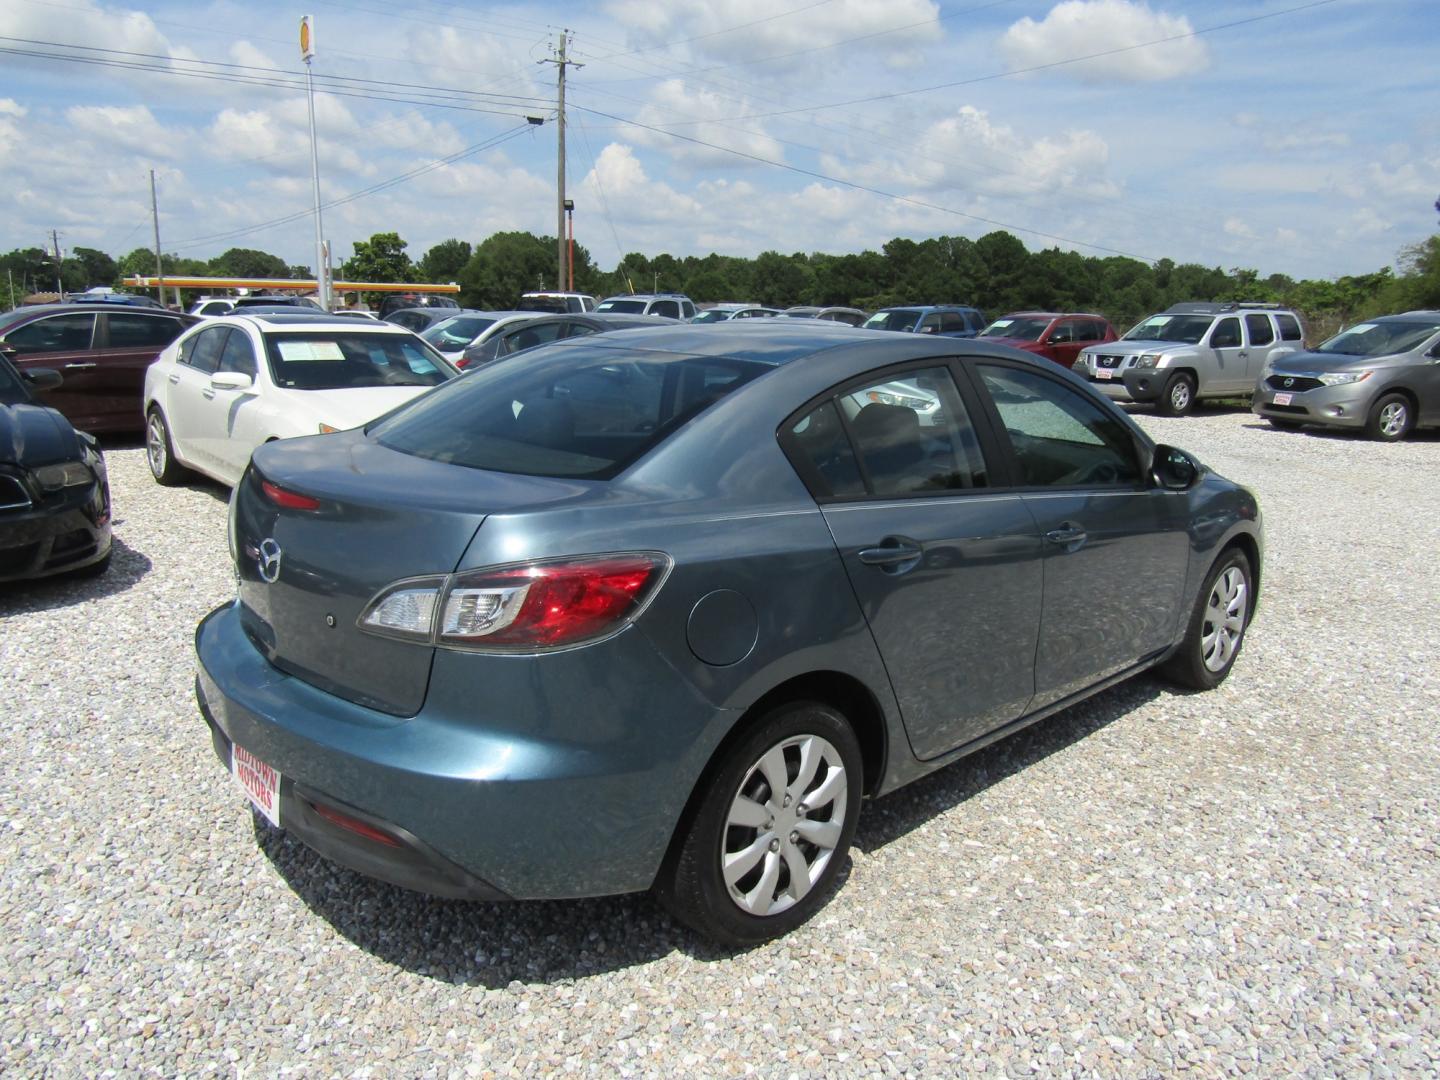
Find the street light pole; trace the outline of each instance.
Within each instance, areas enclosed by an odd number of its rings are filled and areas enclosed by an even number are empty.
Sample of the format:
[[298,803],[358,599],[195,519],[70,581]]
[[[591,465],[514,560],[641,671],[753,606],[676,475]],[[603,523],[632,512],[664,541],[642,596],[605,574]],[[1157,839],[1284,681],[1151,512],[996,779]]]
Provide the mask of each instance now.
[[314,16],[306,15],[301,18],[300,31],[300,48],[306,68],[310,142],[312,162],[312,178],[314,205],[317,290],[322,309],[329,311],[332,305],[330,281],[326,266],[319,175],[312,72],[312,62],[314,54]]

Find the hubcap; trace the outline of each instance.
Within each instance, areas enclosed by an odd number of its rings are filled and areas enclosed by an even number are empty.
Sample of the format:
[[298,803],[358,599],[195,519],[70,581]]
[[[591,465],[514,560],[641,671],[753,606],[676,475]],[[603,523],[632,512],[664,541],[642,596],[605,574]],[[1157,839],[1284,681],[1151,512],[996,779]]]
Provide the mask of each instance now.
[[749,768],[733,800],[726,819],[720,852],[723,876],[731,898],[743,911],[756,916],[779,914],[804,898],[821,878],[841,837],[848,799],[848,780],[839,751],[823,737],[803,734],[777,743]]
[[1171,401],[1175,409],[1183,410],[1187,407],[1190,400],[1190,388],[1188,383],[1182,379],[1175,384],[1171,391]]
[[1388,437],[1394,437],[1403,432],[1406,421],[1406,408],[1404,404],[1399,402],[1390,402],[1380,412],[1379,425],[1382,433]]
[[164,427],[158,416],[152,415],[147,424],[147,458],[153,474],[159,476],[164,472],[166,464],[166,452]]
[[1231,566],[1220,576],[1207,600],[1201,639],[1203,661],[1207,669],[1218,673],[1232,660],[1238,648],[1245,625],[1247,597],[1247,584],[1245,576],[1239,567]]

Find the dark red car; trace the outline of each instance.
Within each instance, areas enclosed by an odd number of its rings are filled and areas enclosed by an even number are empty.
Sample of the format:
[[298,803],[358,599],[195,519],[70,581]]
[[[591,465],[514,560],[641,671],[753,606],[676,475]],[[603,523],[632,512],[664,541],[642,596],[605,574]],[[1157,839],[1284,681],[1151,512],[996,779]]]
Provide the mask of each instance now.
[[37,394],[40,403],[60,411],[77,429],[93,432],[127,432],[144,430],[143,391],[145,371],[161,350],[199,318],[164,310],[108,304],[66,304],[26,306],[0,315],[0,350],[22,373],[41,368],[57,370],[64,377],[61,386]]
[[1043,356],[1066,368],[1071,367],[1081,349],[1087,346],[1116,340],[1118,336],[1108,320],[1099,315],[1078,313],[1020,312],[1006,315],[990,324],[978,335],[980,339],[1009,346]]

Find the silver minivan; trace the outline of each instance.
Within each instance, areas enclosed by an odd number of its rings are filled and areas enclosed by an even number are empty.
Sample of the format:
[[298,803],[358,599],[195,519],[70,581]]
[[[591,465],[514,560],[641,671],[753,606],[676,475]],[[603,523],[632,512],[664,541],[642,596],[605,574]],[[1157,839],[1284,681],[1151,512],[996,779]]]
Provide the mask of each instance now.
[[1349,328],[1310,351],[1282,357],[1267,366],[1255,388],[1251,410],[1279,428],[1296,428],[1306,424],[1363,430],[1371,439],[1398,441],[1418,427],[1440,426],[1440,311],[1422,310],[1372,319]]

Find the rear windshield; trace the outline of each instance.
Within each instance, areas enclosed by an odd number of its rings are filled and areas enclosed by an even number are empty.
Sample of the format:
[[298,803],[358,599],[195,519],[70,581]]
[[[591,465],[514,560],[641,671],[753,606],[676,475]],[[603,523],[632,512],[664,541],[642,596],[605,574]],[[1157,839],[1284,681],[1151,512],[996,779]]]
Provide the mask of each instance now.
[[472,468],[534,476],[598,479],[613,477],[714,402],[765,371],[768,365],[722,357],[683,356],[588,342],[582,345],[548,346],[528,351],[526,363],[501,362],[476,370],[367,429],[383,446],[411,455]]
[[373,386],[434,386],[454,376],[456,371],[411,335],[399,333],[370,333],[358,330],[352,333],[267,333],[265,337],[268,361],[273,382],[278,387],[303,390],[323,390]]
[[997,338],[1010,340],[1037,341],[1049,325],[1051,320],[1047,318],[1025,318],[1021,317],[997,320],[977,335],[982,338]]
[[881,311],[872,316],[863,324],[864,328],[895,331],[912,331],[920,315],[919,311],[912,309],[903,309],[891,311]]
[[646,301],[637,300],[606,300],[598,305],[596,309],[599,312],[610,312],[640,314],[645,314]]
[[1213,315],[1155,315],[1139,323],[1124,335],[1124,340],[1160,341],[1191,344],[1198,344],[1215,319]]
[[436,323],[423,332],[422,337],[431,344],[440,349],[453,351],[469,346],[478,336],[495,323],[496,319],[479,316],[460,315],[448,318]]
[[1416,348],[1440,328],[1440,321],[1395,321],[1357,324],[1318,346],[1316,351],[1322,353],[1367,356],[1383,356],[1407,352]]

